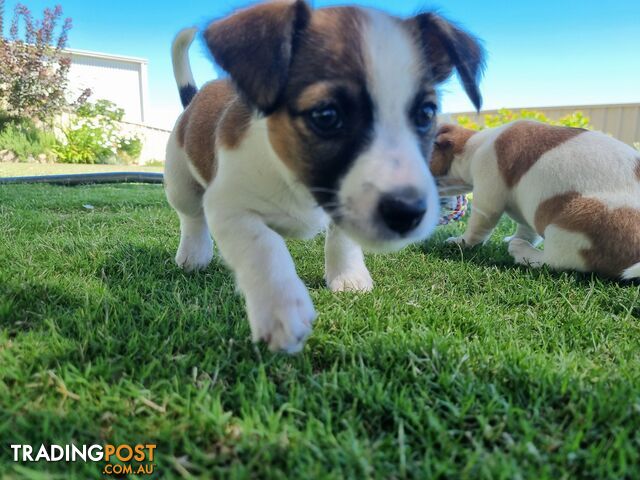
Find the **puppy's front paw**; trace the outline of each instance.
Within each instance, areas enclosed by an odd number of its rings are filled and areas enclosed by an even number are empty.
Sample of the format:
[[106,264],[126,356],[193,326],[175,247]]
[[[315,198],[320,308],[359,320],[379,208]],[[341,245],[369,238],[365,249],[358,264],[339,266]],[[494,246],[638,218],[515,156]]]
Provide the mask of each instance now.
[[271,351],[281,351],[291,354],[299,353],[303,348],[306,340],[312,332],[312,325],[316,317],[316,313],[307,290],[300,280],[268,288],[266,288],[257,296],[247,296],[250,323],[254,342],[265,341],[268,345]]
[[205,270],[211,262],[213,258],[213,243],[210,237],[189,241],[181,241],[175,260],[176,264],[182,269],[187,272],[191,272]]
[[198,253],[190,255],[180,251],[176,256],[175,260],[177,265],[187,273],[205,270],[211,262],[213,258],[213,253]]
[[457,245],[463,248],[467,248],[467,244],[465,240],[462,236],[458,236],[460,237],[451,237],[446,240],[446,243],[452,245]]
[[329,289],[333,292],[368,292],[373,290],[374,284],[370,274],[366,268],[343,272],[332,278],[328,277],[327,282]]

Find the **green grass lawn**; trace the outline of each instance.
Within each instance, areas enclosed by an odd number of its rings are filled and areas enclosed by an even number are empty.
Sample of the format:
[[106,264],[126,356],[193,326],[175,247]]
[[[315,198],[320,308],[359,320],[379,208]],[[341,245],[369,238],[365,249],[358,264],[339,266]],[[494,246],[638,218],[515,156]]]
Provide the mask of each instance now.
[[435,478],[504,479],[640,478],[640,286],[625,286],[582,275],[514,268],[499,237],[512,228],[505,220],[490,246],[463,253],[442,241],[462,226],[440,230],[431,242],[393,255],[367,257],[377,288],[372,294],[333,294],[323,287],[322,240],[290,243],[299,273],[310,287],[320,318],[303,354],[292,359],[251,344],[242,301],[234,292],[231,275],[218,261],[201,274],[185,275],[172,264],[178,238],[178,223],[159,186],[130,185],[73,188],[38,186],[0,186],[0,456],[0,478],[46,478],[45,471],[58,478],[101,478],[101,465],[80,463],[40,465],[12,463],[8,444],[157,443],[156,463],[164,478]]
[[85,173],[116,172],[138,171],[143,172],[163,172],[163,167],[152,167],[133,165],[110,165],[60,164],[14,163],[0,163],[0,177],[25,176],[48,175],[76,174]]

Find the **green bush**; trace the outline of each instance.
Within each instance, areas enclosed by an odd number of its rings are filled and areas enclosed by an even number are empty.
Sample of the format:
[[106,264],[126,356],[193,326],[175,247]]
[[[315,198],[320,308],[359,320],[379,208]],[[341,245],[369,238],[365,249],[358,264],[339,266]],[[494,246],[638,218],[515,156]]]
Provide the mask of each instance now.
[[27,119],[18,119],[0,115],[0,150],[8,150],[14,153],[18,158],[18,160],[24,162],[32,160],[42,154],[46,155],[50,160],[53,157],[59,143],[53,133],[37,128],[33,122]]
[[558,120],[549,119],[544,113],[533,110],[521,110],[517,112],[507,109],[500,109],[497,114],[486,114],[483,116],[484,120],[484,125],[480,125],[467,116],[458,116],[456,120],[458,124],[466,128],[477,130],[481,130],[485,128],[494,128],[517,120],[524,119],[533,120],[552,125],[590,129],[590,119],[581,112],[577,111]]
[[148,160],[150,161],[145,162],[145,166],[148,167],[163,167],[166,165],[165,164],[164,160],[154,159]]
[[66,137],[65,142],[60,144],[56,150],[56,154],[60,163],[79,163],[84,164],[105,163],[114,153],[106,146],[105,137],[105,133],[102,126],[88,122],[76,123],[76,124],[70,128],[63,131]]
[[118,151],[118,157],[126,163],[132,163],[137,160],[140,156],[142,151],[143,145],[142,141],[139,137],[131,136],[128,137],[124,136],[120,144],[120,147]]
[[59,161],[66,163],[116,163],[120,162],[131,163],[138,159],[142,150],[142,140],[121,130],[119,123],[124,118],[124,110],[107,100],[99,100],[94,103],[85,103],[77,109],[69,127],[64,130],[65,140],[56,151]]

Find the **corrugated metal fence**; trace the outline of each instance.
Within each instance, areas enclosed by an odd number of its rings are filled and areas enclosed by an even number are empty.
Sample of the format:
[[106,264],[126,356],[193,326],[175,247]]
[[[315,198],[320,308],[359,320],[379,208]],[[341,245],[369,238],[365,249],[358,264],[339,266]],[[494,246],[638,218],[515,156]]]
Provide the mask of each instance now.
[[[549,118],[556,120],[577,111],[581,112],[590,119],[590,124],[597,130],[603,131],[624,142],[631,145],[635,142],[640,142],[640,103],[631,103],[627,104],[597,105],[588,105],[553,107],[541,107],[523,108],[527,110],[533,110],[542,112]],[[499,110],[486,110],[479,114],[472,112],[454,113],[449,116],[453,119],[461,115],[468,116],[477,123],[482,124],[484,114],[496,114]],[[520,108],[508,109],[517,112]]]

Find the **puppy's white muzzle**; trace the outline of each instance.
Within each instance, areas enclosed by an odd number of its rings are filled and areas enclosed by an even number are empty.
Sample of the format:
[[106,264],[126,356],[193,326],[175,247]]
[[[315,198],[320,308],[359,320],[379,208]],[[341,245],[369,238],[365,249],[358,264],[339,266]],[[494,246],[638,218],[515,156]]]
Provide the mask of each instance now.
[[339,192],[339,203],[341,207],[334,218],[345,231],[366,249],[374,251],[390,251],[397,250],[411,243],[423,240],[431,234],[436,227],[439,216],[439,200],[437,187],[433,177],[427,167],[427,162],[415,143],[407,149],[386,149],[374,146],[370,151],[359,157],[343,180]]

